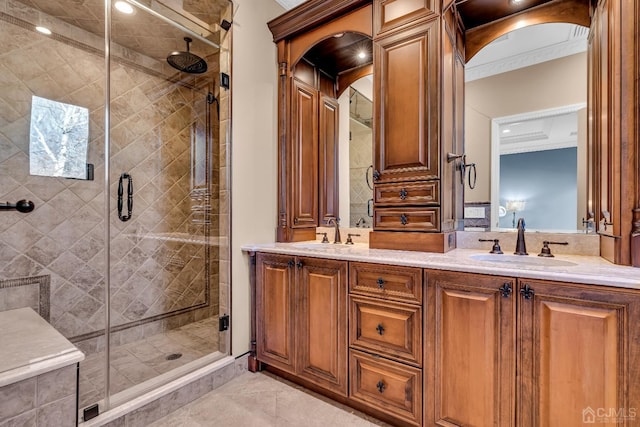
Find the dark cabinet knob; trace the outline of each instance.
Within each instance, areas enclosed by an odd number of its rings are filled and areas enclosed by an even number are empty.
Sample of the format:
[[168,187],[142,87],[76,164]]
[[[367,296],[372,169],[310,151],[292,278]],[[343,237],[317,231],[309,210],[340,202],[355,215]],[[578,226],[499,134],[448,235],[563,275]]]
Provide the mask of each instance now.
[[524,299],[529,300],[530,300],[534,297],[535,293],[533,289],[528,285],[525,285],[524,287],[520,289],[520,293]]
[[384,289],[384,285],[385,283],[384,279],[380,278],[378,278],[376,282],[378,286],[379,289]]
[[295,261],[292,259],[290,260],[289,260],[287,264],[288,264],[288,268],[289,266],[290,268],[294,266],[295,265]]
[[300,269],[304,266],[303,265],[302,261],[298,261],[296,264],[297,268]]
[[406,225],[408,223],[408,219],[406,215],[404,214],[403,213],[400,217],[400,221],[402,225]]
[[510,283],[504,283],[502,287],[499,288],[500,291],[503,297],[507,298],[511,295],[512,291],[512,288]]
[[401,200],[405,200],[406,199],[408,194],[405,188],[402,188],[400,192],[400,198]]
[[376,330],[378,333],[378,334],[382,336],[383,335],[385,330],[382,324],[378,324],[376,328]]
[[382,380],[380,380],[376,385],[376,387],[380,393],[383,393],[386,388],[386,386]]
[[380,178],[380,172],[378,170],[374,170],[372,176],[374,181],[378,181]]

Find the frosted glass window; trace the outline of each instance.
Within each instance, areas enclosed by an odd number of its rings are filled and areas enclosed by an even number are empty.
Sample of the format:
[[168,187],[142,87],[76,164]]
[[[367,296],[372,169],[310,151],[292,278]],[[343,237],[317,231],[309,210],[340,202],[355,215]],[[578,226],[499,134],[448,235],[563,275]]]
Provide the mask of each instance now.
[[82,107],[50,100],[33,95],[32,100],[30,131],[30,175],[36,175],[82,179],[87,179],[87,157],[89,130],[89,110]]

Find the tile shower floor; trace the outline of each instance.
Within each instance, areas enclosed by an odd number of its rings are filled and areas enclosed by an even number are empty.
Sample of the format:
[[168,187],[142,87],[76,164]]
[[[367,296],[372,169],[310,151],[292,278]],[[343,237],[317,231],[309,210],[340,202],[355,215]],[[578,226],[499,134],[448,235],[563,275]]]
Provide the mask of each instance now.
[[[210,354],[218,350],[217,318],[210,318],[151,336],[143,340],[112,348],[111,356],[111,393],[115,394],[206,355]],[[80,394],[79,405],[81,409],[99,401],[104,397],[104,352],[88,355],[80,365]],[[170,356],[176,354],[182,354],[179,358],[172,360]]]
[[224,385],[146,427],[287,427],[325,427],[330,426],[355,427],[389,426],[387,424],[274,376],[267,373],[252,373],[246,372]]

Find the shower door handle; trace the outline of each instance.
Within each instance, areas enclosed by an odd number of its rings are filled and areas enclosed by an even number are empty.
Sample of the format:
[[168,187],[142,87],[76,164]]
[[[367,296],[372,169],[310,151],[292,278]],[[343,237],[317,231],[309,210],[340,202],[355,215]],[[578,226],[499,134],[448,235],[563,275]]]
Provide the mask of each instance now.
[[[118,192],[118,216],[121,221],[125,222],[131,219],[133,207],[133,188],[132,177],[127,173],[122,173],[119,179]],[[128,212],[127,215],[122,215],[123,205],[123,200],[124,188],[123,183],[124,179],[128,179],[127,190],[127,208]]]

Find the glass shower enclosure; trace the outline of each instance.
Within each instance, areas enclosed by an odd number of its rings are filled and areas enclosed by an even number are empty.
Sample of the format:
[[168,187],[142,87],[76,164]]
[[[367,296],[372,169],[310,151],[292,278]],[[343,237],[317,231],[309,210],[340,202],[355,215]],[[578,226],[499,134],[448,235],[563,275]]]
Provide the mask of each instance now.
[[51,324],[87,354],[80,367],[79,406],[82,421],[83,409],[98,404],[100,413],[228,354],[228,331],[219,331],[220,318],[229,313],[229,162],[231,29],[222,23],[230,22],[233,6],[229,0],[194,2],[178,0],[0,0],[0,90],[0,199],[33,201],[32,212],[4,212],[0,228],[0,284],[17,279],[38,285],[35,291],[24,289],[11,303],[33,305]]

